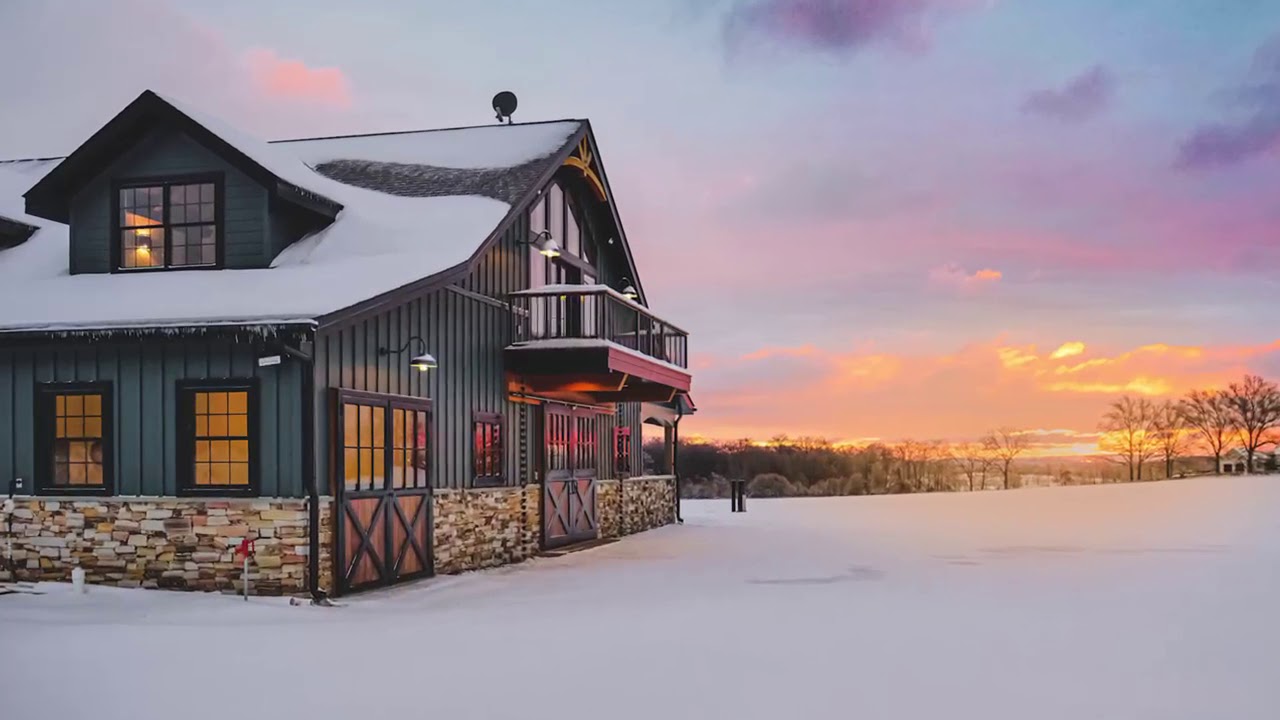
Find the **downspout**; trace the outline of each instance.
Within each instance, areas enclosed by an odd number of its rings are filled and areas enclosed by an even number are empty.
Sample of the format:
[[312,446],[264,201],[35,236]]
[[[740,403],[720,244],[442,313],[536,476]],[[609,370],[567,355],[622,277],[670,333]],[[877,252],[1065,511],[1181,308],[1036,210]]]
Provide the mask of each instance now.
[[674,477],[675,491],[675,511],[677,524],[683,524],[681,512],[681,490],[680,475],[678,469],[679,431],[679,424],[684,415],[682,405],[677,408],[677,417],[673,424],[673,434],[672,463],[671,472]]
[[308,591],[314,603],[326,603],[325,593],[319,586],[321,544],[320,537],[320,505],[319,480],[316,474],[315,461],[315,369],[314,351],[303,358],[303,402],[302,413],[304,426],[302,446],[303,458],[302,466],[304,479],[308,481],[309,538],[308,571]]
[[[295,348],[283,343],[279,344],[280,351],[300,361],[302,366],[302,474],[308,490],[308,591],[313,603],[327,604],[326,594],[319,586],[320,562],[320,510],[319,483],[315,469],[315,390],[314,329],[308,339],[303,339],[302,348]],[[309,345],[310,351],[304,349]]]

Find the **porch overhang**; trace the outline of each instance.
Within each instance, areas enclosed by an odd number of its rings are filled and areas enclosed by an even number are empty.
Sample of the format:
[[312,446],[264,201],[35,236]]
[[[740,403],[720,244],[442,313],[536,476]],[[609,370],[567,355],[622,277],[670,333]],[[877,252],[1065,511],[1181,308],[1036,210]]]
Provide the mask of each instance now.
[[688,371],[663,361],[648,357],[626,347],[605,341],[571,343],[561,340],[547,340],[514,344],[504,351],[510,391],[576,402],[606,403],[623,402],[670,402],[680,393],[689,391],[692,379]]

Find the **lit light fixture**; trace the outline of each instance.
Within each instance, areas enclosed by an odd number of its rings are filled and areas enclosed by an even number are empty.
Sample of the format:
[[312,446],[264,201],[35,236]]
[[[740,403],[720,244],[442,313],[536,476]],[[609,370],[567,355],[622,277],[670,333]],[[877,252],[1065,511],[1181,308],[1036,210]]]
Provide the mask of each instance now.
[[424,353],[414,357],[410,361],[410,366],[419,371],[425,372],[438,366],[435,357],[428,353]]
[[631,282],[625,279],[624,280],[624,285],[621,294],[629,300],[635,301],[639,298],[639,293]]
[[411,368],[424,372],[437,367],[438,363],[435,357],[427,352],[425,341],[420,336],[412,336],[406,343],[399,348],[394,350],[386,347],[380,347],[377,353],[381,356],[400,354],[416,343],[417,354],[408,361]]
[[535,235],[526,243],[532,246],[541,254],[549,258],[555,258],[562,254],[561,248],[549,231],[543,230]]

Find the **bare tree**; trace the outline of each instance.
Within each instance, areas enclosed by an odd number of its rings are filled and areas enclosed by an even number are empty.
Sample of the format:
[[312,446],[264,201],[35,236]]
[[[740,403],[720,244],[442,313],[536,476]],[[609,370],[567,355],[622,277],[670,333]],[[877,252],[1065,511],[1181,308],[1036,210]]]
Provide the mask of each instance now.
[[1125,396],[1111,403],[1098,427],[1104,434],[1098,445],[1104,450],[1115,454],[1128,468],[1129,481],[1142,480],[1144,465],[1157,454],[1158,446],[1154,427],[1156,407],[1150,399]]
[[1157,453],[1164,461],[1166,479],[1173,476],[1175,460],[1184,453],[1189,442],[1187,427],[1178,404],[1170,400],[1165,400],[1155,406],[1152,427],[1155,437]]
[[987,474],[991,467],[993,460],[992,455],[982,443],[971,442],[955,444],[948,449],[949,458],[966,480],[970,492],[975,491],[975,480],[980,481],[980,487],[985,490]]
[[994,430],[982,439],[982,444],[990,454],[996,467],[1000,469],[1003,481],[1003,486],[1006,490],[1010,488],[1010,477],[1012,466],[1017,457],[1027,450],[1028,444],[1026,435],[1016,430],[1005,427]]
[[1220,472],[1222,455],[1229,449],[1234,430],[1234,421],[1232,409],[1225,393],[1217,390],[1193,390],[1179,402],[1179,410],[1185,424],[1198,438],[1214,457],[1214,472]]
[[1272,432],[1280,423],[1280,387],[1256,375],[1246,375],[1242,382],[1230,384],[1225,394],[1231,410],[1240,441],[1246,454],[1246,472],[1253,472],[1255,454],[1260,447],[1273,442]]

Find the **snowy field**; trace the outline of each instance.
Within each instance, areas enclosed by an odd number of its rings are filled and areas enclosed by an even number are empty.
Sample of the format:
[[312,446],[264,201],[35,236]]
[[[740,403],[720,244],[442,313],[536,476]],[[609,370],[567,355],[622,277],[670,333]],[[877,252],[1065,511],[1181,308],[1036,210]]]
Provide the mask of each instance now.
[[730,516],[727,501],[686,503],[686,522],[589,551],[490,572],[443,578],[351,600],[342,608],[290,607],[287,601],[95,588],[85,597],[48,585],[48,595],[0,597],[0,714],[7,718],[557,718],[899,718],[1237,720],[1280,716],[1280,476],[945,495],[750,501],[747,515]]

